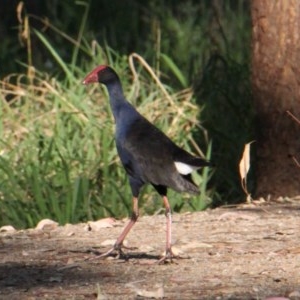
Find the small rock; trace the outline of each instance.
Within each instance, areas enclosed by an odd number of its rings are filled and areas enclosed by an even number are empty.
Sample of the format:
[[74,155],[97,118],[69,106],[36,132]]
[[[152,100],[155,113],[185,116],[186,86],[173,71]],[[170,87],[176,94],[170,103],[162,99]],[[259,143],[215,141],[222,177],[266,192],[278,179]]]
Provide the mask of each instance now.
[[6,226],[2,226],[0,229],[0,232],[15,232],[16,230],[13,226],[9,225],[4,225]]
[[88,222],[88,230],[99,231],[101,229],[106,228],[110,228],[114,226],[116,222],[116,220],[112,218],[106,218],[95,221],[92,221]]
[[56,229],[58,227],[58,223],[52,220],[48,219],[44,219],[42,220],[37,224],[36,229],[40,230],[44,230],[49,231]]

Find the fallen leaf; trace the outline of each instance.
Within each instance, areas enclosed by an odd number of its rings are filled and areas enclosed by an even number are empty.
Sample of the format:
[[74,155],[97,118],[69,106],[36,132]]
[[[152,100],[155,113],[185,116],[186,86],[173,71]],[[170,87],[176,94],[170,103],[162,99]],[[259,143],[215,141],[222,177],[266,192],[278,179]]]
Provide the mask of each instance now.
[[99,284],[97,284],[97,300],[106,300],[109,298],[106,296],[107,295],[102,292]]
[[131,284],[127,284],[127,286],[131,287],[135,292],[138,297],[150,298],[157,299],[163,299],[164,297],[164,289],[163,284],[157,284],[157,289],[153,290],[140,289],[135,286],[134,284],[130,283]]
[[243,189],[247,196],[247,202],[250,202],[251,198],[248,198],[249,194],[250,195],[247,189],[247,175],[249,171],[250,167],[250,146],[253,141],[252,142],[245,144],[245,145],[242,157],[239,164],[239,170],[241,181],[241,185]]
[[235,220],[239,219],[248,220],[254,220],[258,218],[257,216],[238,212],[226,212],[219,216],[218,221],[225,220]]
[[182,246],[181,248],[185,250],[199,248],[209,248],[214,247],[210,244],[196,241],[191,241],[193,242],[190,242]]
[[148,298],[161,299],[165,298],[164,297],[164,291],[163,287],[161,287],[154,291],[140,290],[137,291],[137,296]]

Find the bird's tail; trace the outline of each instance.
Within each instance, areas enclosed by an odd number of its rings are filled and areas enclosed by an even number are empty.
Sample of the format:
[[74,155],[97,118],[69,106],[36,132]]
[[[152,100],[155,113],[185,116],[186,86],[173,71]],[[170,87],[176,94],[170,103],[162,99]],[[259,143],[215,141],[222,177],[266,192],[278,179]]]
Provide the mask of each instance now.
[[191,174],[183,175],[178,173],[178,177],[176,179],[176,185],[170,188],[172,188],[177,191],[180,192],[187,192],[191,194],[198,194],[200,193],[199,189],[192,179]]

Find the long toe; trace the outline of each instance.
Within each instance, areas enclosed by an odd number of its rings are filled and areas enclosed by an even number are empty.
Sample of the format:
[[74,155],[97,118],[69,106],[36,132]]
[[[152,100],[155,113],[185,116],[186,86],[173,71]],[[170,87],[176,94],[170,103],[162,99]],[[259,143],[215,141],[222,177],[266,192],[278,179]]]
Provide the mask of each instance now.
[[[114,246],[107,251],[101,254],[94,257],[87,259],[90,260],[94,260],[104,258],[110,256],[113,252],[117,252],[117,254],[116,258],[126,258],[126,254],[122,251],[122,248],[126,248],[127,250],[127,247],[124,247],[121,243],[120,245],[116,244]],[[129,247],[128,249],[130,249]]]
[[112,247],[112,248],[105,252],[99,255],[97,255],[93,257],[88,258],[87,260],[93,260],[100,259],[106,257],[107,257],[112,253],[117,250],[114,248],[116,247]]
[[166,249],[165,253],[157,262],[158,264],[169,263],[177,263],[173,260],[176,259],[188,259],[191,257],[187,256],[183,256],[176,254],[175,255],[171,248],[167,249]]
[[180,258],[179,256],[174,254],[171,248],[167,249],[166,248],[165,254],[156,262],[159,264],[168,263],[168,262],[172,263],[174,262],[173,259],[176,258]]

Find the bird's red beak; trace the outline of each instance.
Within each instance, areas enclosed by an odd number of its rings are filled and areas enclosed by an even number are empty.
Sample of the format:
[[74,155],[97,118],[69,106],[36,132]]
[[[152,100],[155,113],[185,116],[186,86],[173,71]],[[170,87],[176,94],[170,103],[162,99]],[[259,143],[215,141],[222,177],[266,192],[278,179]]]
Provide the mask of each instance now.
[[85,85],[92,83],[97,83],[98,81],[98,76],[96,72],[92,71],[92,72],[88,74],[82,82]]

